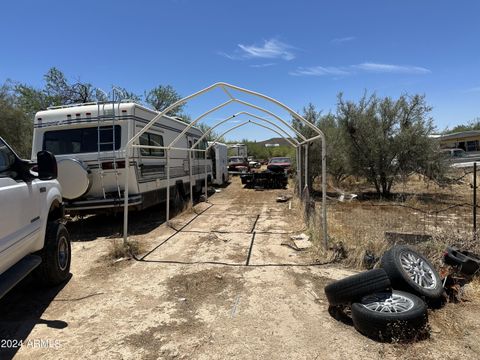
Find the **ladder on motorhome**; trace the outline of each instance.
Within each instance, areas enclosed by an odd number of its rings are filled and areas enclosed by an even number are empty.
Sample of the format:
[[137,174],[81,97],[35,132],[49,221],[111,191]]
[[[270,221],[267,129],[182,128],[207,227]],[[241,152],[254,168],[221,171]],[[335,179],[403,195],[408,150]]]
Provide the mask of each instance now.
[[[116,133],[115,135],[116,128],[115,97],[115,89],[113,89],[113,98],[111,102],[112,106],[111,114],[105,110],[105,105],[109,104],[108,102],[98,103],[97,114],[97,159],[102,191],[104,200],[106,198],[105,181],[104,177],[108,174],[114,174],[118,198],[121,198],[121,194],[119,182],[119,175],[117,158],[116,139]],[[111,162],[111,169],[103,169],[103,160],[107,160]],[[103,123],[111,118],[111,126],[105,126]],[[120,114],[120,105],[121,101],[119,96],[118,110],[118,114]],[[111,156],[102,156],[103,152],[111,153]],[[107,135],[111,135],[111,141],[103,141],[106,139],[110,140],[110,136]]]

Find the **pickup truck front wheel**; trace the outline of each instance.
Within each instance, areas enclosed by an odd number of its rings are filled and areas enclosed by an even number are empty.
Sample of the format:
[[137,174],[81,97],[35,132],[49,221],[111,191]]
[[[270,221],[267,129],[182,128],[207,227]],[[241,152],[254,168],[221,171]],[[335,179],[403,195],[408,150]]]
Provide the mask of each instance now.
[[53,221],[48,223],[47,227],[44,248],[39,252],[42,258],[42,262],[36,270],[36,278],[45,285],[50,286],[58,285],[63,282],[68,278],[70,273],[71,253],[71,248],[69,234],[67,230],[63,224],[57,221]]

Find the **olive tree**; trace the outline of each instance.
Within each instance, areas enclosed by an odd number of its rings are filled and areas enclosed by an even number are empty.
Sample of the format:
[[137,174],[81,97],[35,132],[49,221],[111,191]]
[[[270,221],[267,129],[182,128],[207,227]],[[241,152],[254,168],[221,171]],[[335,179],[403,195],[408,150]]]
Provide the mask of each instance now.
[[434,130],[433,120],[429,115],[431,108],[425,101],[425,96],[419,95],[410,96],[402,95],[396,100],[389,97],[379,98],[375,94],[369,97],[365,94],[358,103],[344,100],[342,94],[338,95],[337,120],[344,134],[349,167],[352,174],[363,177],[374,186],[378,195],[389,196],[395,183],[400,180],[415,172],[423,174],[429,177],[440,177],[443,168],[440,154],[437,150],[438,145],[436,141],[430,137]]

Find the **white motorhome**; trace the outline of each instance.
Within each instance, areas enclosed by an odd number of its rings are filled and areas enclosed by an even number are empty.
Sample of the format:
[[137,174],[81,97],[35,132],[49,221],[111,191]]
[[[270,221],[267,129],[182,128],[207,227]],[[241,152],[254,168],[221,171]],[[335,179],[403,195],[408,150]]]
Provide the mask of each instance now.
[[228,183],[229,179],[228,166],[228,147],[226,144],[214,142],[208,142],[208,146],[210,147],[210,157],[212,160],[212,182],[213,184],[222,186]]
[[[106,102],[54,107],[37,113],[34,120],[34,130],[32,156],[33,160],[39,150],[48,150],[56,156],[58,165],[58,179],[61,185],[66,210],[73,214],[95,213],[122,209],[125,180],[125,150],[127,142],[159,113],[133,102]],[[166,201],[167,177],[167,159],[165,150],[149,148],[131,148],[129,155],[129,209],[142,209]],[[205,183],[205,175],[211,182],[211,160],[205,157],[204,152],[190,152],[183,150],[170,150],[170,189],[171,199],[176,203],[189,197],[191,181],[194,195],[200,194]],[[164,116],[139,138],[139,145],[156,146],[167,146],[186,128],[186,123],[172,117]],[[198,129],[193,127],[175,144],[175,148],[189,148],[204,134]],[[197,146],[201,149],[205,149],[207,145],[206,140]]]

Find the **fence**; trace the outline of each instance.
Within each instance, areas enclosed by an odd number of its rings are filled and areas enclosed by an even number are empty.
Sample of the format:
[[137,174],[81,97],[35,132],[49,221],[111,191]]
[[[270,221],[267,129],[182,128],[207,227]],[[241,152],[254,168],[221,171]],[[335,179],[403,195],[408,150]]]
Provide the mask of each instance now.
[[412,181],[402,185],[395,190],[403,200],[366,200],[361,196],[351,201],[339,201],[340,196],[331,194],[328,209],[328,230],[330,239],[334,242],[340,241],[353,245],[357,245],[388,240],[395,240],[395,236],[408,236],[419,241],[435,237],[471,240],[476,238],[476,219],[478,206],[476,202],[477,175],[476,166],[472,169],[468,170],[453,184],[444,188],[430,185],[426,186],[424,181]]
[[397,204],[388,205],[384,204],[340,204],[329,206],[329,224],[330,236],[337,239],[348,238],[356,242],[362,243],[385,238],[395,233],[430,236],[445,235],[450,235],[455,238],[473,236],[473,227],[472,206],[461,204],[437,210],[428,210]]

